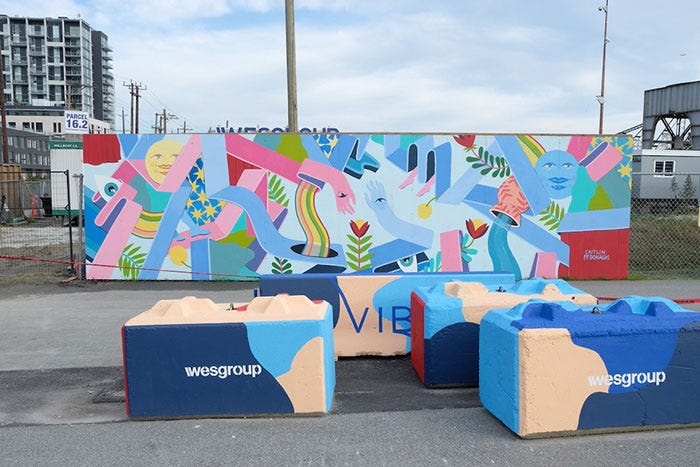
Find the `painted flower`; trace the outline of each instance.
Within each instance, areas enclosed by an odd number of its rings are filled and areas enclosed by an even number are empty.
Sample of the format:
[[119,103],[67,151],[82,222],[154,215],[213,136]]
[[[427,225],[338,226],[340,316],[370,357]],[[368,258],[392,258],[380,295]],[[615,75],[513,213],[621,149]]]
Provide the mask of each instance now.
[[476,135],[456,135],[458,136],[454,136],[454,140],[459,144],[467,149],[470,149],[474,147],[475,139],[476,141]]
[[353,233],[358,237],[363,237],[367,232],[370,226],[368,222],[363,220],[359,220],[355,221],[351,221],[350,226]]
[[485,222],[479,219],[474,220],[470,219],[466,220],[466,225],[468,232],[473,239],[477,239],[485,235],[489,227]]

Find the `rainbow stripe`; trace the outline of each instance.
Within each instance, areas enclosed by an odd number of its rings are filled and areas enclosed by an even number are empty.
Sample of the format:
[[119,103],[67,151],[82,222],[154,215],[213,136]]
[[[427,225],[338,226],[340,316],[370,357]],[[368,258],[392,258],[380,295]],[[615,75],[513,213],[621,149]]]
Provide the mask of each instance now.
[[136,236],[147,239],[153,239],[160,225],[161,220],[163,216],[163,213],[155,213],[144,211],[142,211],[140,216],[136,223],[132,233]]
[[518,142],[529,159],[534,166],[540,158],[544,155],[546,151],[544,147],[533,137],[528,135],[518,135],[517,138]]
[[316,207],[316,197],[320,189],[316,186],[307,182],[303,181],[298,186],[295,197],[295,201],[298,219],[307,241],[305,246],[301,254],[314,257],[328,257],[330,250],[330,237],[328,231],[318,215]]

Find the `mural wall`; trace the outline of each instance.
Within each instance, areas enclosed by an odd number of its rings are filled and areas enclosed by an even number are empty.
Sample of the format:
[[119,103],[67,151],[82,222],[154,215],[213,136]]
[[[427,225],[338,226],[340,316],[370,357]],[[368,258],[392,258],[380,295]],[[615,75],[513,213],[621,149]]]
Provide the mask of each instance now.
[[625,278],[627,274],[633,141],[629,136],[434,135],[414,134],[267,134],[147,135],[85,135],[84,142],[87,277],[91,279],[166,280],[248,280],[269,273],[446,272],[483,271],[512,272],[516,277]]

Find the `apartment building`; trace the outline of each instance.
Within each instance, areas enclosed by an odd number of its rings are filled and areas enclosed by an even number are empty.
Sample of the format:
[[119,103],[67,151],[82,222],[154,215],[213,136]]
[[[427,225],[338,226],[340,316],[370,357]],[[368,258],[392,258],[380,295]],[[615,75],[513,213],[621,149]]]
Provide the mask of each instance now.
[[12,17],[0,14],[0,34],[6,101],[8,105],[8,125],[21,129],[53,134],[62,132],[60,121],[64,110],[85,111],[94,122],[94,132],[108,132],[114,124],[114,98],[115,92],[111,52],[106,35],[100,31],[94,30],[83,19]]

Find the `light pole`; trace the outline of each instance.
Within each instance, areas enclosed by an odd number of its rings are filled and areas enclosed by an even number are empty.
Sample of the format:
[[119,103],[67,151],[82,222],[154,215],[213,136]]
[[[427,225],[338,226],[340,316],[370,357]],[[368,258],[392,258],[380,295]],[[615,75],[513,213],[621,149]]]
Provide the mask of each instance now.
[[298,132],[297,102],[295,50],[294,17],[294,0],[285,0],[286,47],[287,79],[288,115],[288,126],[290,132]]
[[608,26],[608,0],[606,0],[605,5],[598,8],[598,10],[604,12],[605,18],[604,29],[602,62],[601,85],[600,95],[596,96],[597,99],[600,105],[599,124],[599,134],[603,134],[604,107],[605,101],[605,76],[606,58],[607,44],[609,41],[607,36]]

